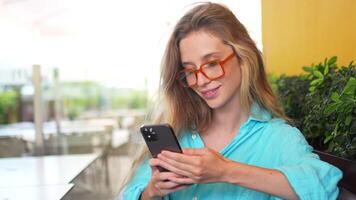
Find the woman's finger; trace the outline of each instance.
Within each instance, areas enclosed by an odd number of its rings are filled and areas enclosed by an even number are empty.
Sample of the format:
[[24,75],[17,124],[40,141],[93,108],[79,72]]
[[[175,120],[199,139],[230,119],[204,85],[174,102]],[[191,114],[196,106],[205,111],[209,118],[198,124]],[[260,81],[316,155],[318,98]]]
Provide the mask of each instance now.
[[159,166],[160,166],[166,169],[171,172],[175,173],[182,176],[189,176],[192,174],[188,171],[185,171],[178,168],[162,160],[157,161],[159,162]]
[[190,165],[197,165],[200,163],[197,163],[199,157],[197,156],[181,154],[182,153],[178,153],[167,151],[162,151],[158,156],[158,157],[163,155],[164,156],[171,159],[178,161],[178,162]]
[[205,148],[197,149],[199,148],[184,148],[183,150],[182,148],[183,153],[187,155],[196,155],[200,156],[205,155],[207,149]]
[[172,182],[176,183],[180,185],[189,185],[197,183],[194,179],[186,177],[169,177],[169,179],[168,180]]
[[159,156],[158,154],[158,159],[162,160],[175,167],[183,171],[187,171],[191,172],[194,171],[195,167],[190,164],[186,164],[179,161],[177,161],[162,154],[160,154]]
[[167,169],[167,170],[172,172],[183,176],[187,176],[191,174],[187,171],[182,170],[160,159],[154,158],[149,160],[149,165],[152,167],[157,167],[159,166],[164,168]]
[[190,186],[185,185],[181,185],[176,187],[175,188],[163,190],[166,194],[167,194],[177,191],[184,189]]
[[177,177],[183,177],[179,175],[171,172],[160,172],[158,175],[158,179],[162,181],[167,180],[169,180],[170,177],[175,177],[179,178]]
[[162,189],[166,190],[169,189],[173,189],[177,187],[177,186],[181,186],[179,185],[181,184],[169,181],[161,181],[157,183],[158,187],[162,190]]
[[153,158],[149,159],[149,163],[148,161],[149,166],[154,167],[160,166],[159,165],[159,159],[155,158]]

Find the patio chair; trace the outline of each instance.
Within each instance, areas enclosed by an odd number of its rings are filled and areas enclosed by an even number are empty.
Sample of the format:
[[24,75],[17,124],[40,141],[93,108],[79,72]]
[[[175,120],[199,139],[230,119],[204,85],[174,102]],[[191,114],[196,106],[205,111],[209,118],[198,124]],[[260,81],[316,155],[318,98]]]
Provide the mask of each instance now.
[[22,139],[14,137],[0,137],[0,157],[17,157],[25,155],[27,152],[26,142]]

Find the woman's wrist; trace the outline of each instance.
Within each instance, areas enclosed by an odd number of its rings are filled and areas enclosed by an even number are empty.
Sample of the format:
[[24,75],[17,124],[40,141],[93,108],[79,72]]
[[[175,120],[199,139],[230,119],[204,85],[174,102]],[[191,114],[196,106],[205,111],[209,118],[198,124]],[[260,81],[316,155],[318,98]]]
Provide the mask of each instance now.
[[162,197],[158,197],[157,195],[154,195],[151,189],[151,185],[150,182],[142,193],[141,192],[140,200],[160,200],[161,198]]
[[150,191],[148,190],[150,189],[149,186],[151,185],[148,184],[144,191],[141,193],[140,200],[148,200],[152,199],[153,196],[152,196]]
[[224,165],[221,178],[221,182],[224,182],[232,184],[239,185],[239,183],[242,165],[241,165],[238,163],[230,160],[226,165]]

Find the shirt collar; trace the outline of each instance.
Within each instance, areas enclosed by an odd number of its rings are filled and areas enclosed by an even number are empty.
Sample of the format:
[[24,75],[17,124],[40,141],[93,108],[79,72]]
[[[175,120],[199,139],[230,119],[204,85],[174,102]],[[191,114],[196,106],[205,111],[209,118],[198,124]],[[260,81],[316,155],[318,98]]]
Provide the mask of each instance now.
[[260,106],[258,103],[254,102],[253,101],[252,107],[251,105],[250,113],[249,117],[247,121],[253,120],[256,121],[264,122],[269,121],[272,117],[269,111],[268,111]]
[[[250,109],[250,112],[248,120],[245,122],[247,123],[251,121],[267,122],[268,121],[273,118],[272,117],[270,113],[270,112],[261,107],[258,103],[254,102],[253,102]],[[193,130],[195,130],[195,126],[194,125]]]

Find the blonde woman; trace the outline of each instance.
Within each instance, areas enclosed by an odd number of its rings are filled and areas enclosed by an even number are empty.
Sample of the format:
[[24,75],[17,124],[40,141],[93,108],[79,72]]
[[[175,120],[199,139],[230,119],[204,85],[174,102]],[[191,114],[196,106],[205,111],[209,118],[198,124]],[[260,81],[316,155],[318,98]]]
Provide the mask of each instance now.
[[[342,175],[340,170],[320,160],[312,151],[299,130],[287,124],[283,111],[279,104],[268,83],[261,56],[255,44],[248,34],[245,28],[227,7],[213,3],[204,3],[196,6],[183,16],[175,27],[168,43],[163,61],[161,75],[161,89],[166,101],[165,111],[162,119],[171,124],[176,132],[183,150],[183,154],[164,151],[155,158],[150,158],[146,151],[122,193],[122,199],[183,199],[249,199],[254,200],[277,199],[336,199],[338,195],[337,184]],[[169,172],[160,172],[157,167],[164,167]]]

